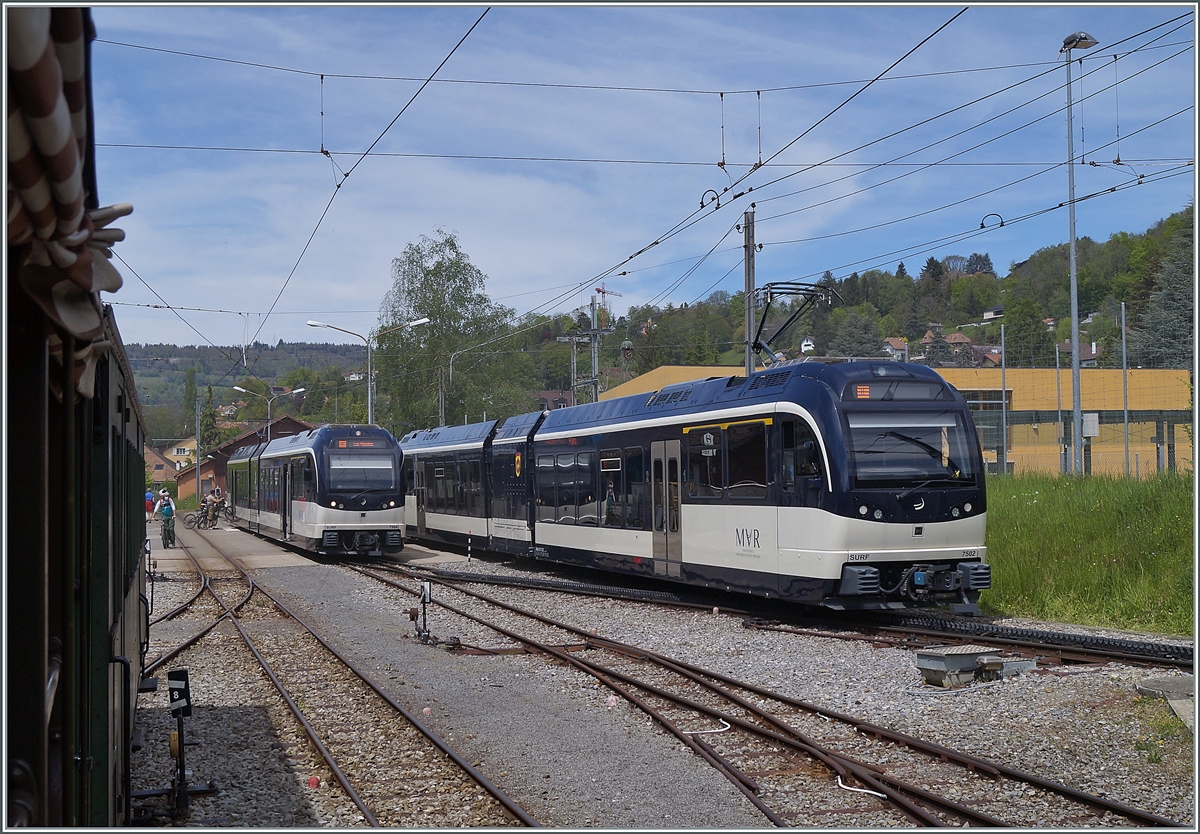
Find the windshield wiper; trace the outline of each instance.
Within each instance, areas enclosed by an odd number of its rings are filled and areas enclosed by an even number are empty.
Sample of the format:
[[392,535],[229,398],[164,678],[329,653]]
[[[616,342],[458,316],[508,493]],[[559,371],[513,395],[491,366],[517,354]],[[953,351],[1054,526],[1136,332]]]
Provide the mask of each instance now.
[[973,481],[972,478],[955,477],[945,476],[928,479],[896,495],[896,500],[901,501],[914,491],[921,489],[935,483],[960,483]]
[[[943,453],[929,444],[919,439],[894,431],[889,431],[882,434],[883,437],[893,437],[910,443],[924,450],[932,457],[939,459],[943,457]],[[953,479],[957,480],[960,479],[961,467],[947,454],[945,457],[947,471],[953,473]]]

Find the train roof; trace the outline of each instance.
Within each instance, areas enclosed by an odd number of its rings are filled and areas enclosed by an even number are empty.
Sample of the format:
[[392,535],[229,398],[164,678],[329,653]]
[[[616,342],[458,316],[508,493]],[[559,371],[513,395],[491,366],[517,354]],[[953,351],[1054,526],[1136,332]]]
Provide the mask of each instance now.
[[531,412],[510,417],[505,420],[495,434],[494,442],[509,439],[527,437],[529,432],[536,426],[539,420],[545,412]]
[[412,432],[406,435],[399,443],[404,450],[453,446],[482,445],[499,421],[493,420],[469,425],[443,426]]
[[327,446],[333,439],[358,436],[387,439],[391,445],[397,444],[395,438],[383,427],[360,424],[326,424],[298,434],[272,439],[269,443],[262,442],[243,447],[233,452],[229,458],[230,463],[252,457],[270,456],[281,454],[300,453],[319,446]]
[[800,394],[794,385],[802,380],[819,383],[834,396],[839,396],[847,384],[866,379],[912,379],[945,384],[937,372],[925,366],[881,360],[838,363],[805,362],[797,361],[781,363],[748,376],[712,377],[671,385],[649,394],[641,394],[554,410],[547,415],[537,432],[573,431],[611,422],[659,417],[669,414],[687,414],[711,405],[733,405],[775,401],[783,395]]
[[[913,380],[938,384],[953,392],[953,388],[928,366],[882,360],[829,363],[796,360],[779,363],[749,376],[710,377],[666,386],[657,391],[541,412],[530,412],[507,418],[495,431],[492,443],[526,437],[536,428],[537,434],[588,429],[613,423],[697,412],[714,405],[731,406],[803,397],[810,402],[814,385],[819,385],[831,402],[840,397],[848,384],[872,379]],[[411,432],[400,441],[404,450],[467,448],[482,446],[497,424],[497,420],[467,425],[442,427]],[[797,386],[808,388],[806,393]]]

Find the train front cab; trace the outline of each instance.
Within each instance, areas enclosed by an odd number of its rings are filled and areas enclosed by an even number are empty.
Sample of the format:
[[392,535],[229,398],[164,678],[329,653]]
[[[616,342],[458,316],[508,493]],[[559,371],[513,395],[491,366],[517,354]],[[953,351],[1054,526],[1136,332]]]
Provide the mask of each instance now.
[[836,418],[842,439],[833,508],[833,525],[848,545],[833,592],[823,603],[832,608],[899,608],[938,604],[960,613],[979,614],[979,594],[991,585],[990,566],[985,562],[986,498],[982,457],[974,425],[963,398],[934,372],[922,366],[870,362],[853,377],[834,378]]

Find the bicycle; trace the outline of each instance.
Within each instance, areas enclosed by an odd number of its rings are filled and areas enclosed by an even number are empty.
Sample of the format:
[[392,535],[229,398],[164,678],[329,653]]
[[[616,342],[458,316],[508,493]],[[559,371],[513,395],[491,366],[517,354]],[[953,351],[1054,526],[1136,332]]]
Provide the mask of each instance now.
[[169,548],[173,546],[175,542],[174,521],[174,517],[167,517],[162,519],[161,528],[161,537],[164,548]]
[[189,530],[194,529],[197,523],[197,512],[193,512],[185,515],[183,519],[184,524]]

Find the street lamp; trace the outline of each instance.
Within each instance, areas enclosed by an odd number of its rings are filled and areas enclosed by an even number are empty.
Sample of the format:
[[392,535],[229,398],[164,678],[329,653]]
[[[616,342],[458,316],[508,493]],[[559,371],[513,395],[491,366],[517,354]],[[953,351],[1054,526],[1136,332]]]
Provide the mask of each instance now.
[[353,331],[322,322],[311,320],[307,321],[307,326],[332,329],[354,336],[363,340],[367,347],[368,417],[368,425],[374,425],[374,380],[372,368],[372,342],[376,343],[381,336],[400,330],[427,323],[431,320],[425,316],[416,320],[400,325],[366,336]]
[[290,392],[286,392],[270,397],[243,388],[239,386],[233,386],[234,390],[253,395],[263,399],[267,401],[267,442],[269,443],[271,439],[271,406],[275,398],[287,395],[294,395],[302,393],[306,390],[304,387],[298,388]]
[[1073,470],[1076,475],[1083,473],[1080,365],[1079,323],[1075,221],[1071,63],[1073,49],[1087,49],[1097,45],[1098,41],[1086,33],[1079,31],[1065,38],[1059,54],[1066,54],[1067,82],[1067,123],[1069,202],[1069,281],[1072,353],[1073,425],[1072,437],[1073,447]]

